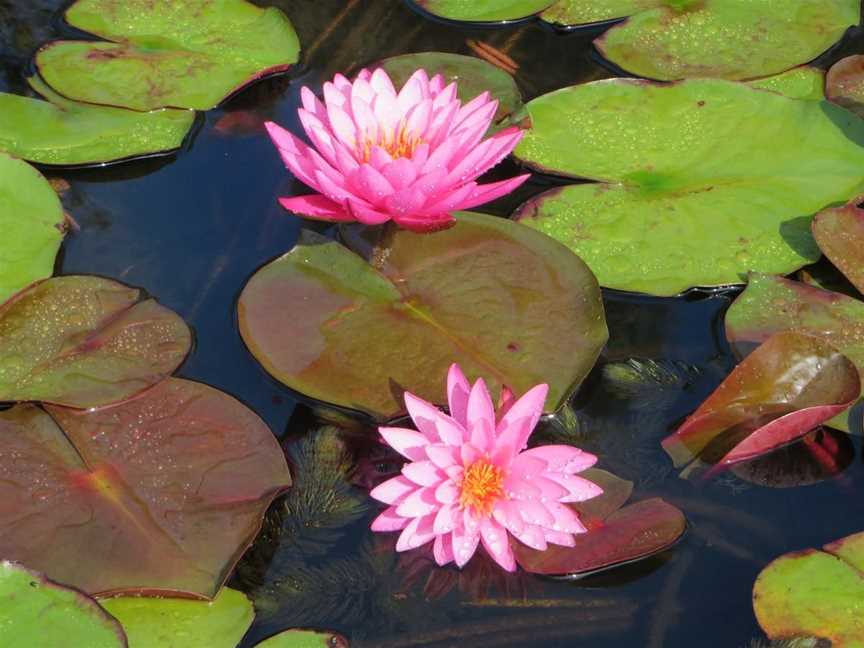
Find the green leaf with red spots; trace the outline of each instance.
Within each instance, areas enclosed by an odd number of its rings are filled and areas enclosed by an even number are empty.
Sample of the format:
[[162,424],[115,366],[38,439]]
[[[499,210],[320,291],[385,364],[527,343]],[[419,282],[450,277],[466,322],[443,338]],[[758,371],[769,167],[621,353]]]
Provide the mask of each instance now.
[[57,41],[47,44],[36,53],[36,64],[40,74],[58,93],[77,101],[125,107],[145,111],[166,107],[206,110],[214,107],[229,95],[261,77],[286,70],[299,59],[299,42],[290,22],[280,10],[273,7],[262,9],[244,0],[78,0],[66,11],[66,19],[73,26],[105,39],[110,42]]
[[714,286],[742,283],[748,271],[786,274],[818,259],[820,254],[810,231],[810,216],[829,205],[848,200],[864,187],[864,120],[826,101],[803,101],[734,82],[706,79],[663,85],[627,79],[610,79],[562,89],[526,103],[528,129],[514,154],[541,172],[595,181],[553,189],[529,201],[514,215],[519,221],[560,240],[585,260],[605,287],[669,296],[695,286]]
[[541,551],[528,547],[514,538],[511,543],[517,563],[526,571],[542,575],[580,577],[646,558],[670,547],[681,537],[686,528],[686,519],[680,510],[659,498],[644,500],[624,506],[632,491],[633,484],[601,470],[591,469],[579,474],[604,488],[602,495],[587,501],[569,505],[578,512],[588,532],[575,535],[575,545],[569,548],[550,544],[546,550]]
[[50,276],[62,241],[65,229],[65,219],[60,201],[48,181],[34,168],[20,160],[0,152],[0,234],[0,304],[32,282]]
[[9,647],[34,648],[57,648],[63,646],[87,648],[127,648],[126,636],[119,623],[99,606],[97,602],[78,590],[61,585],[40,574],[8,561],[1,561],[0,566],[0,645]]
[[196,118],[193,111],[166,109],[143,113],[114,107],[98,106],[71,101],[55,93],[38,77],[31,77],[28,81],[47,101],[0,92],[0,149],[25,159],[43,164],[60,165],[77,165],[121,160],[146,155],[165,154],[179,148]]
[[861,389],[859,375],[853,363],[822,339],[793,331],[784,331],[770,337],[741,363],[681,427],[663,441],[663,446],[677,467],[689,464],[698,458],[701,463],[715,464],[714,470],[762,456],[802,438],[809,431],[849,408],[856,401]]
[[0,401],[42,401],[83,408],[102,406],[127,399],[163,380],[180,365],[191,347],[191,332],[177,314],[151,299],[143,299],[140,291],[111,280],[90,276],[65,276],[51,278],[30,286],[0,306]]
[[858,533],[824,546],[822,551],[812,549],[784,555],[770,563],[759,575],[753,589],[754,612],[760,625],[770,639],[782,639],[803,636],[818,637],[830,641],[833,648],[864,648],[864,533]]
[[46,411],[32,405],[20,405],[0,413],[0,442],[5,451],[0,455],[0,554],[92,594],[161,593],[212,599],[259,530],[264,512],[274,497],[291,483],[284,455],[270,430],[254,413],[226,394],[202,384],[170,378],[136,398],[114,406],[85,411],[50,405]]
[[[399,230],[377,252],[373,249],[377,228],[347,229],[343,232],[349,248],[306,231],[295,248],[258,271],[243,289],[238,306],[241,335],[252,353],[272,375],[291,388],[320,401],[363,412],[381,422],[404,412],[403,393],[407,391],[438,404],[447,402],[441,378],[454,361],[473,379],[482,375],[495,393],[505,384],[518,394],[541,382],[549,383],[548,413],[560,407],[589,372],[608,336],[599,288],[594,277],[578,257],[552,239],[504,219],[473,213],[458,213],[455,227],[428,235]],[[370,257],[379,262],[380,268],[372,267]]]

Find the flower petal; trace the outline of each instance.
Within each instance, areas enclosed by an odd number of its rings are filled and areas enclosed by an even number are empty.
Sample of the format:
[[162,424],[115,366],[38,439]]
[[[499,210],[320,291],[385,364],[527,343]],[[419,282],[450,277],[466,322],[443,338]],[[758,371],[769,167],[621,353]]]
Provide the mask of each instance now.
[[542,551],[547,550],[547,542],[546,542],[544,530],[540,527],[526,524],[521,534],[513,534],[520,542],[534,549]]
[[558,499],[559,502],[566,503],[579,502],[594,498],[602,494],[603,490],[600,486],[588,480],[576,475],[561,473],[543,473],[543,477],[549,480],[554,481],[568,490],[568,495]]
[[452,533],[452,541],[455,561],[458,567],[462,568],[468,562],[475,552],[478,546],[480,539],[478,530],[471,532],[457,527]]
[[417,461],[406,463],[402,469],[402,474],[414,483],[420,486],[436,486],[447,477],[445,473],[441,470],[431,461]]
[[412,493],[418,490],[418,486],[403,476],[399,475],[388,480],[375,487],[370,493],[371,497],[386,504],[395,505],[399,504]]
[[567,505],[554,502],[549,502],[546,506],[555,518],[554,523],[551,527],[553,531],[558,531],[568,533],[583,533],[587,531],[576,512]]
[[542,459],[547,463],[547,471],[569,474],[576,474],[594,465],[597,460],[596,456],[573,446],[565,445],[543,445],[524,451],[520,456]]
[[436,443],[440,441],[446,444],[456,446],[461,445],[465,440],[465,431],[462,425],[430,403],[408,392],[405,391],[404,400],[408,413],[420,432],[424,434],[430,442]]
[[513,534],[517,536],[524,531],[525,522],[522,517],[518,502],[511,500],[502,499],[497,502],[493,510],[493,517]]
[[496,431],[498,440],[498,444],[505,445],[516,455],[526,447],[528,439],[533,431],[542,413],[549,387],[545,384],[539,384],[532,388],[521,397],[498,423]]
[[574,535],[572,534],[544,529],[544,536],[547,542],[558,545],[568,547],[574,547],[576,543]]
[[460,495],[460,489],[452,480],[448,480],[439,485],[436,489],[435,494],[436,499],[443,504],[451,504],[457,501]]
[[434,539],[435,535],[432,529],[434,519],[434,515],[430,515],[425,517],[414,518],[405,528],[397,541],[396,548],[397,553],[419,547]]
[[309,218],[320,220],[336,222],[350,222],[354,220],[350,214],[339,204],[322,195],[313,194],[305,196],[282,197],[278,199],[283,208],[293,213]]
[[434,514],[439,509],[441,505],[436,498],[434,488],[425,487],[417,490],[410,494],[398,504],[396,512],[400,516],[412,518],[421,517]]
[[461,465],[461,458],[459,454],[458,449],[455,445],[439,444],[429,444],[425,449],[427,455],[432,463],[442,469],[446,469],[452,466]]
[[480,529],[480,533],[483,546],[492,559],[507,571],[512,572],[516,570],[516,564],[505,529],[493,519],[486,518],[481,522]]
[[[555,522],[556,518],[546,507],[538,501],[531,500],[517,501],[518,510],[523,520],[526,524],[547,527],[551,528]],[[398,514],[403,515],[402,510],[397,510]]]
[[428,439],[422,434],[414,430],[404,428],[386,427],[379,427],[379,432],[386,442],[398,452],[407,458],[413,461],[420,461],[427,458],[423,449],[428,443]]
[[433,548],[433,555],[437,564],[443,566],[453,561],[454,557],[452,546],[452,538],[451,534],[436,536]]
[[469,395],[466,414],[467,429],[471,435],[471,443],[479,450],[484,453],[490,452],[494,441],[495,423],[495,411],[491,397],[484,381],[481,377],[474,384]]
[[411,521],[411,519],[400,516],[396,514],[396,507],[390,506],[375,519],[371,525],[371,530],[378,532],[390,532],[404,529]]
[[456,525],[457,516],[457,508],[452,504],[446,504],[437,511],[433,527],[436,534],[447,534],[453,531]]
[[467,411],[469,396],[471,389],[470,384],[458,364],[454,363],[449,368],[447,379],[447,388],[448,404],[451,417],[464,427],[467,426]]

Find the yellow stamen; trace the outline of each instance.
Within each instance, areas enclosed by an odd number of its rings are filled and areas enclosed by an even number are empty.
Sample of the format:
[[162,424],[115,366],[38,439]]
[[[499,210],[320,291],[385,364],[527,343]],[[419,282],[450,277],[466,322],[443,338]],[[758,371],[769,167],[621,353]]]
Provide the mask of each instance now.
[[412,157],[417,148],[423,143],[422,139],[414,133],[407,130],[403,119],[395,131],[378,132],[377,137],[366,137],[358,143],[358,153],[361,161],[366,162],[370,160],[373,147],[378,146],[385,150],[393,159]]
[[461,486],[461,492],[459,502],[462,507],[471,507],[477,516],[490,516],[494,504],[504,495],[503,486],[505,476],[504,471],[493,464],[487,459],[481,457],[465,470]]

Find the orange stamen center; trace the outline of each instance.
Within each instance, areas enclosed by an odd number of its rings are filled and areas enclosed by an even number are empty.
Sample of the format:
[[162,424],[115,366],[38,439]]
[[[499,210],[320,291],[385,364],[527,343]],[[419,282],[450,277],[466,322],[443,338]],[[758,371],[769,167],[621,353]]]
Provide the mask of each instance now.
[[465,470],[461,486],[461,492],[459,502],[462,507],[471,507],[477,516],[489,516],[494,505],[504,494],[503,486],[505,477],[504,471],[485,459],[479,459]]
[[358,152],[362,162],[368,162],[371,157],[373,147],[378,146],[385,150],[394,160],[400,158],[411,158],[417,149],[423,142],[422,138],[407,129],[403,120],[394,131],[379,132],[375,137],[366,137],[358,144]]

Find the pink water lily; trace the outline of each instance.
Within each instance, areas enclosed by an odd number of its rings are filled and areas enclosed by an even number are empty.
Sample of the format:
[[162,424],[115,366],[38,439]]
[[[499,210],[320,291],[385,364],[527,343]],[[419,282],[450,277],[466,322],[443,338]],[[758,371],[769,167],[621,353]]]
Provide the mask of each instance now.
[[318,194],[278,199],[285,209],[310,218],[328,221],[357,221],[371,226],[391,221],[406,229],[422,232],[440,230],[454,224],[453,211],[469,209],[509,193],[529,178],[529,174],[483,185],[474,180],[500,162],[518,144],[523,131],[511,126],[484,140],[499,104],[485,92],[463,106],[457,95],[456,83],[445,84],[442,75],[429,76],[423,69],[416,71],[398,93],[387,73],[381,69],[361,71],[353,83],[338,73],[332,82],[325,83],[323,104],[307,86],[301,89],[300,121],[314,149],[272,121],[265,124],[289,171]]
[[397,551],[412,549],[434,541],[433,554],[439,566],[454,561],[461,569],[481,546],[503,569],[514,572],[516,565],[510,542],[510,535],[534,549],[545,550],[548,543],[566,546],[575,545],[575,534],[587,532],[576,513],[567,503],[584,501],[603,493],[600,487],[576,474],[594,465],[597,457],[568,445],[548,445],[525,450],[529,438],[541,416],[548,388],[545,384],[537,385],[510,406],[497,423],[491,397],[482,378],[471,387],[459,367],[453,364],[448,375],[447,388],[450,415],[408,392],[404,402],[417,430],[392,427],[378,428],[384,440],[408,460],[400,474],[371,490],[372,497],[390,506],[371,523],[374,531],[401,531],[396,547]]

